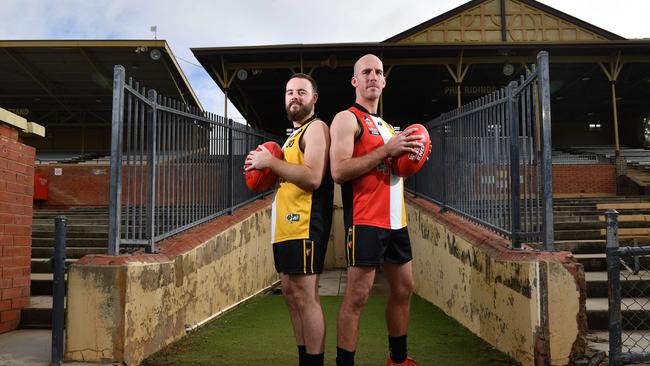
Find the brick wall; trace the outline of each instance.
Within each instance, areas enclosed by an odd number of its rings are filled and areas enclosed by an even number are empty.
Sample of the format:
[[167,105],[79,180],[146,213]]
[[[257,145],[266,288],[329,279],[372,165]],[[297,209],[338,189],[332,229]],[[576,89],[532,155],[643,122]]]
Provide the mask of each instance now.
[[[59,164],[55,165],[40,165],[36,167],[36,171],[49,176],[49,196],[47,201],[42,204],[43,207],[74,206],[108,206],[109,192],[109,180],[110,166],[106,165],[88,165]],[[59,169],[61,175],[55,175],[55,169]]]
[[0,334],[15,329],[20,321],[20,309],[28,305],[30,300],[30,279],[33,181],[35,152],[34,148],[25,145],[20,142],[17,130],[7,125],[0,123]]
[[553,165],[553,194],[607,194],[616,195],[616,168],[614,164],[597,164],[589,165],[585,164],[571,165]]

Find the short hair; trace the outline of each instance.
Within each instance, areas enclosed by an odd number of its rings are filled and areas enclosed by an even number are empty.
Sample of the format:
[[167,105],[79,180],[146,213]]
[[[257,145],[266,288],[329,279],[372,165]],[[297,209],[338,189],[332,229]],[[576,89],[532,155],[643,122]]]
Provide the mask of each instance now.
[[311,83],[313,90],[314,93],[317,93],[317,84],[314,78],[307,74],[301,73],[294,73],[290,78],[289,80],[296,78],[301,78],[307,80]]

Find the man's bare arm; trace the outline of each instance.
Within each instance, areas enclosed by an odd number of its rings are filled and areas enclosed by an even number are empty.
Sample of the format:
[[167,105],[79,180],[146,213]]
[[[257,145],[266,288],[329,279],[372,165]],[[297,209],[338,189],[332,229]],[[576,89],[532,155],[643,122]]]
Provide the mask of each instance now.
[[262,151],[251,152],[245,162],[252,164],[246,169],[262,169],[268,167],[281,177],[305,190],[313,191],[319,187],[325,173],[325,167],[327,166],[329,142],[330,138],[328,128],[323,122],[319,120],[311,124],[304,133],[303,138],[305,155],[303,164],[293,164],[273,157],[268,150],[262,147]]
[[405,152],[416,152],[416,149],[422,144],[418,141],[423,137],[419,135],[410,135],[417,130],[413,129],[406,130],[400,134],[392,138],[385,144],[365,155],[357,157],[352,157],[354,148],[354,143],[355,135],[358,131],[358,127],[356,118],[352,112],[346,111],[342,111],[337,114],[332,123],[330,132],[331,138],[330,157],[330,161],[332,176],[335,182],[342,183],[355,179],[365,174],[379,165],[382,161],[388,157],[397,156]]

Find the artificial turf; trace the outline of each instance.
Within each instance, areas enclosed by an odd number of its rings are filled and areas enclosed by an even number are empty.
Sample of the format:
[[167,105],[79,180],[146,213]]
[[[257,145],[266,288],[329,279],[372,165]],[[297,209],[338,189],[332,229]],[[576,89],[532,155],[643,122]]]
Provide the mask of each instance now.
[[[297,351],[290,324],[288,312],[281,296],[268,295],[256,297],[224,315],[212,321],[193,333],[149,357],[142,364],[151,366],[182,365],[279,365],[297,365]],[[411,308],[411,318],[408,335],[409,353],[421,366],[444,365],[514,365],[518,364],[470,332],[456,321],[446,315],[439,309],[419,297],[413,296]],[[384,318],[386,300],[383,295],[371,296],[362,315],[356,360],[356,366],[382,366],[386,364],[387,344],[387,335]],[[322,296],[321,301],[326,318],[327,330],[325,354],[325,365],[335,366],[336,348],[336,317],[342,297]]]

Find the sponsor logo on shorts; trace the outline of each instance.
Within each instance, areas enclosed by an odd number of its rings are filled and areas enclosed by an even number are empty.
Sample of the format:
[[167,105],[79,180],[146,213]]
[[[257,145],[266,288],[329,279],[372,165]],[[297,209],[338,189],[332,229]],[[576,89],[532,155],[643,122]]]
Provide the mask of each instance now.
[[306,256],[311,256],[311,249],[307,249],[306,252]]
[[300,216],[301,215],[297,214],[290,213],[286,215],[286,220],[290,222],[290,223],[297,222],[300,220]]

